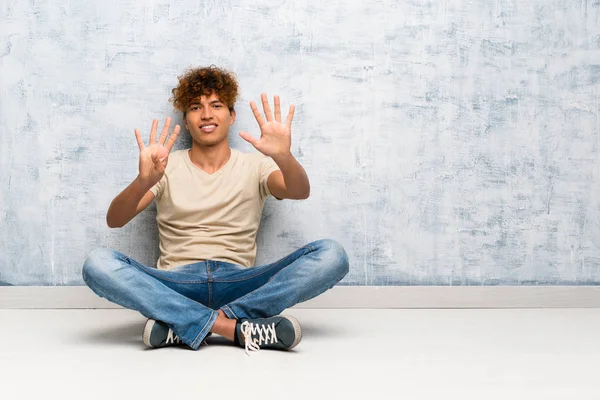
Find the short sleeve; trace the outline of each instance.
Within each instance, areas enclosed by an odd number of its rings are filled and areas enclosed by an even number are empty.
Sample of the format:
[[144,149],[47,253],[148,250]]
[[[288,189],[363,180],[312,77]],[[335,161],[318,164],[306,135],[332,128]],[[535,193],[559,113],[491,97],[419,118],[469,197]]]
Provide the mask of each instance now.
[[271,173],[280,169],[271,157],[262,157],[260,161],[259,168],[259,175],[260,193],[262,198],[265,198],[271,195],[271,193],[268,187],[268,178]]
[[166,183],[166,174],[164,174],[160,181],[153,186],[150,190],[154,195],[155,196],[155,200],[160,200],[160,196],[161,197],[164,190],[164,187]]

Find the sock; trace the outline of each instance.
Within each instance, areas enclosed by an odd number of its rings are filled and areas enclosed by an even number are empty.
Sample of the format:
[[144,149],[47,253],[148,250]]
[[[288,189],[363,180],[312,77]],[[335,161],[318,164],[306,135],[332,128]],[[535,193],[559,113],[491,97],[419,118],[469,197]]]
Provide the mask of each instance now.
[[241,340],[241,325],[239,321],[237,321],[236,324],[234,332],[234,342],[237,344],[243,344]]

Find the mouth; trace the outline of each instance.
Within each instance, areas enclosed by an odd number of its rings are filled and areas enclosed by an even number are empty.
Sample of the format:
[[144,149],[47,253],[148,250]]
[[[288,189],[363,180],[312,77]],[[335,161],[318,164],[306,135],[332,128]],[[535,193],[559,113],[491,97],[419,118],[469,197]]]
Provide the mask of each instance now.
[[210,133],[214,131],[217,127],[219,125],[215,124],[203,124],[205,125],[200,125],[200,129],[205,133]]

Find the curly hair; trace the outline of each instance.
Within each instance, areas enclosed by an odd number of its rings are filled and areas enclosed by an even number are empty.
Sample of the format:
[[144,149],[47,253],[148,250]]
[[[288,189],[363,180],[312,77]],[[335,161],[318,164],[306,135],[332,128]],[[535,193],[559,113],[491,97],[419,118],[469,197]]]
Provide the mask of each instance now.
[[188,108],[194,101],[199,99],[203,95],[209,96],[214,92],[222,102],[226,104],[230,111],[233,111],[235,102],[238,96],[238,83],[234,74],[224,69],[212,65],[208,67],[193,68],[188,70],[182,75],[178,77],[179,83],[177,87],[172,89],[173,97],[169,100],[173,101],[174,107],[178,110],[183,112],[184,118]]

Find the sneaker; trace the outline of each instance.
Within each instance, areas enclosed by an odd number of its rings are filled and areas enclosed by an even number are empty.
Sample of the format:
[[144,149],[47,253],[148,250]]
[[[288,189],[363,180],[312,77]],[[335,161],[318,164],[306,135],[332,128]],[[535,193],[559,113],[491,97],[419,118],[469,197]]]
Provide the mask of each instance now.
[[143,334],[143,342],[150,347],[157,348],[175,345],[182,344],[181,340],[165,323],[151,319],[148,319],[145,326]]
[[252,319],[244,319],[239,321],[236,325],[238,340],[240,346],[244,346],[247,355],[249,351],[257,351],[264,348],[270,349],[289,350],[298,345],[302,338],[301,327],[298,321],[294,317],[281,315],[268,318]]

